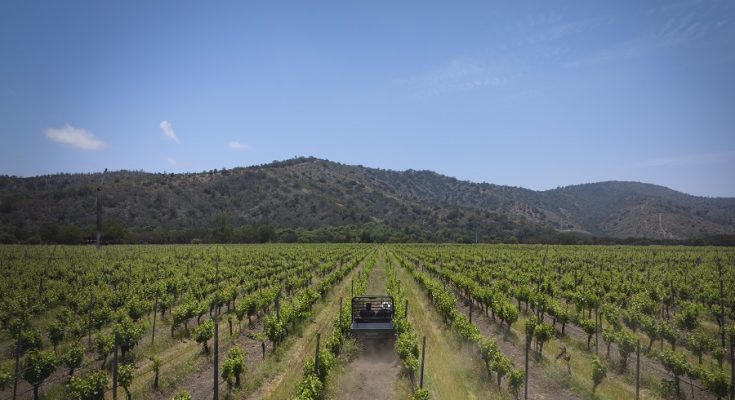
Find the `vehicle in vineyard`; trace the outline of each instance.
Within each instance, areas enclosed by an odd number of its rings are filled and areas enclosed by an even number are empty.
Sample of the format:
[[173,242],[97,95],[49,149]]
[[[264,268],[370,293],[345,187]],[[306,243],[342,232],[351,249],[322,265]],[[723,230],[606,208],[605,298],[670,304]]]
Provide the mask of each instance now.
[[395,337],[395,328],[393,323],[394,309],[394,301],[392,296],[386,295],[365,295],[352,297],[351,308],[352,321],[350,329],[351,335],[359,339],[378,339],[387,340]]
[[[94,247],[6,246],[0,249],[0,331],[0,357],[0,399],[10,399],[15,386],[18,400],[33,398],[34,388],[42,398],[80,398],[85,390],[105,391],[110,399],[117,350],[119,396],[127,388],[133,398],[144,397],[154,385],[157,398],[166,398],[183,391],[210,391],[213,381],[189,379],[199,375],[179,359],[200,363],[202,369],[211,367],[215,346],[225,354],[235,347],[251,350],[239,389],[234,361],[220,362],[217,381],[239,398],[271,389],[256,387],[246,377],[265,373],[278,354],[289,351],[305,329],[317,333],[332,321],[332,331],[317,341],[319,367],[311,357],[314,346],[303,345],[304,367],[293,370],[305,376],[297,387],[282,390],[325,390],[326,376],[350,335],[358,340],[358,368],[368,369],[396,354],[403,370],[420,383],[422,338],[432,325],[461,343],[471,343],[458,357],[468,355],[493,376],[492,387],[516,395],[529,377],[529,394],[558,398],[589,398],[592,391],[601,398],[634,398],[637,360],[640,353],[640,390],[649,398],[666,398],[677,391],[687,398],[711,400],[731,394],[735,328],[735,249],[727,247],[466,245],[394,244],[380,246],[361,244],[267,244],[214,246],[109,246],[96,254]],[[540,367],[559,369],[572,383],[572,389],[556,385],[542,375]],[[392,377],[395,371],[380,364],[374,377]],[[337,314],[337,300],[352,291],[350,305],[342,303]],[[162,384],[176,375],[187,378],[173,385]],[[428,349],[440,348],[435,337],[429,336]],[[181,350],[183,358],[170,358],[165,355]],[[529,370],[525,373],[524,353],[529,353]],[[119,370],[135,359],[137,368]],[[407,305],[416,301],[411,319]]]

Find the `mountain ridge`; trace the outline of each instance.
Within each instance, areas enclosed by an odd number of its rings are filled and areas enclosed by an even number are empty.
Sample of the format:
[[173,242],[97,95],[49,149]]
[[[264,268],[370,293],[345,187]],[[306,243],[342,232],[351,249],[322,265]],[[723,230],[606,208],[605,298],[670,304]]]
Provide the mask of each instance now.
[[[381,224],[402,232],[422,232],[420,237],[453,241],[459,238],[481,237],[486,240],[500,240],[565,232],[617,238],[644,238],[662,240],[682,240],[703,235],[735,234],[735,198],[694,196],[655,184],[626,181],[608,181],[571,185],[540,191],[520,187],[466,181],[427,170],[399,171],[344,164],[312,157],[301,157],[260,165],[194,173],[150,173],[138,171],[109,172],[103,192],[104,215],[126,229],[194,230],[214,227],[216,216],[224,214],[226,224],[233,227],[265,224],[282,229],[316,229],[326,226],[361,226],[367,224]],[[94,189],[99,181],[100,173],[84,174],[57,174],[23,178],[0,176],[0,230],[17,238],[21,231],[27,234],[50,224],[68,224],[84,228],[93,223]]]

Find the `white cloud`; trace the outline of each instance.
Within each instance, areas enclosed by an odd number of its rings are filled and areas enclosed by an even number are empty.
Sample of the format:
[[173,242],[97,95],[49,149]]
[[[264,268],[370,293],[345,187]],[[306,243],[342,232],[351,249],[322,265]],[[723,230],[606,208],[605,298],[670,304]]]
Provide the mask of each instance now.
[[175,159],[171,157],[167,157],[166,160],[169,165],[173,166],[177,164],[176,160]]
[[244,150],[248,148],[249,147],[245,144],[235,141],[231,141],[227,143],[228,148],[235,150]]
[[104,142],[96,138],[92,133],[80,128],[75,128],[67,124],[62,128],[48,128],[44,130],[44,133],[47,138],[53,141],[65,144],[77,148],[87,150],[100,150],[108,146]]
[[160,123],[160,127],[165,137],[177,143],[181,143],[180,142],[177,136],[172,127],[172,124],[168,121],[163,121]]

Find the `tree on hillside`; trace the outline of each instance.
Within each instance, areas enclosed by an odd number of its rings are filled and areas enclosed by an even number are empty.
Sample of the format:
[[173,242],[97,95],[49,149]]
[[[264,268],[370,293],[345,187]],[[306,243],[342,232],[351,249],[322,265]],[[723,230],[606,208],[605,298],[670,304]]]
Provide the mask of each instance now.
[[225,211],[217,214],[214,218],[213,223],[213,228],[211,233],[213,241],[217,243],[227,243],[232,241],[233,233],[233,228],[229,225],[228,220],[228,215]]

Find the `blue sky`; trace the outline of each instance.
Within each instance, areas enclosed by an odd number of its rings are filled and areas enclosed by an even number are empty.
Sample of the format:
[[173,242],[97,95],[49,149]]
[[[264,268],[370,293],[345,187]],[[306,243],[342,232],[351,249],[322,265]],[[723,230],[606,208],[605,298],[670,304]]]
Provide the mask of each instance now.
[[20,175],[126,169],[183,172],[252,165],[304,155],[389,169],[429,169],[462,179],[540,189],[605,180],[633,180],[659,184],[696,195],[735,197],[735,1],[493,2],[361,1],[225,2],[143,1],[138,2],[10,1],[0,2],[0,174]]

